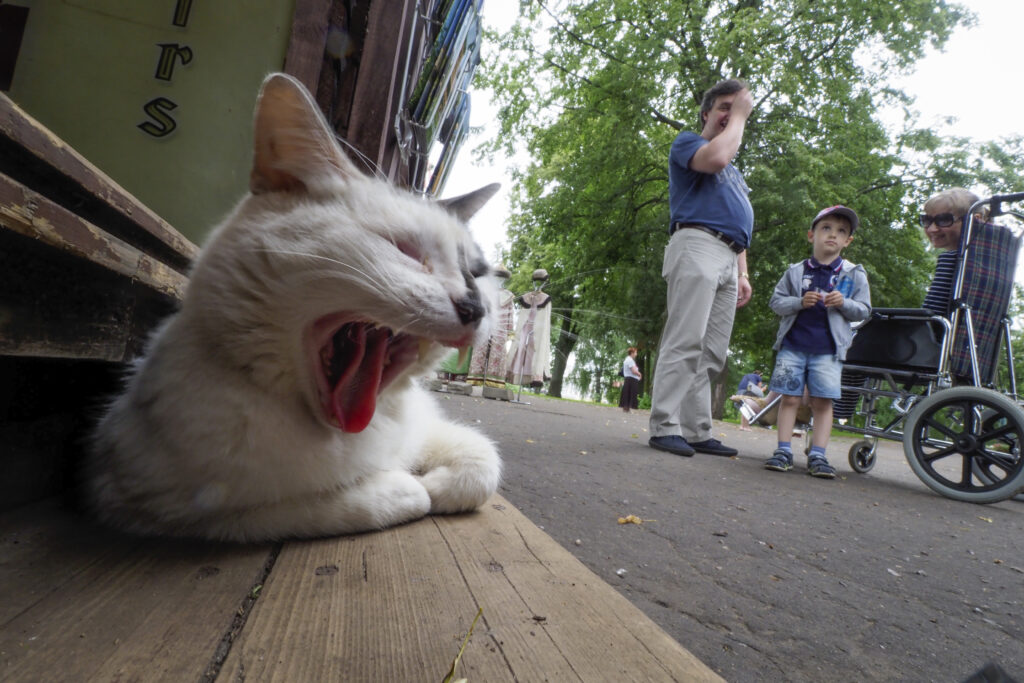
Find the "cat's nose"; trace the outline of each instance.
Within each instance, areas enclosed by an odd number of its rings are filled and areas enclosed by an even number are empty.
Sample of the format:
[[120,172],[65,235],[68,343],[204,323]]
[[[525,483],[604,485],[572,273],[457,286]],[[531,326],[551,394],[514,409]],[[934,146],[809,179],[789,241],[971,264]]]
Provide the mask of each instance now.
[[484,316],[485,311],[479,298],[473,296],[469,296],[453,302],[457,315],[464,326],[479,321]]

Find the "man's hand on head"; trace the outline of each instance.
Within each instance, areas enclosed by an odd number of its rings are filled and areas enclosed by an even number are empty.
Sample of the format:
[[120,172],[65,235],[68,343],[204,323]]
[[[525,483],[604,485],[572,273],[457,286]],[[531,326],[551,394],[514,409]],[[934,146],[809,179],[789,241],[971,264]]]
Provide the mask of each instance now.
[[753,104],[752,96],[749,89],[744,88],[738,92],[732,104],[730,116],[737,116],[747,120],[752,110]]

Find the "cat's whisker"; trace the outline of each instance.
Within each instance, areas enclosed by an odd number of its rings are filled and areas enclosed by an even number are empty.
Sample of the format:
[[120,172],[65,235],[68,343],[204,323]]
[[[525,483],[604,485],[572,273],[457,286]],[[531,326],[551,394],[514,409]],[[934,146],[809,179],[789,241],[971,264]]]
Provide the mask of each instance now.
[[323,289],[328,290],[332,287],[336,287],[338,282],[348,286],[354,283],[364,290],[370,289],[373,296],[383,301],[388,301],[401,305],[401,300],[396,294],[357,269],[352,269],[355,273],[342,273],[335,270],[324,269],[300,274],[293,274],[286,279],[286,283],[305,285],[321,281],[325,282]]
[[335,140],[344,147],[349,150],[361,160],[368,170],[372,172],[375,177],[381,180],[387,180],[386,175],[380,166],[371,160],[369,156],[364,153],[343,137],[334,133]]
[[325,285],[325,289],[338,285],[349,286],[354,284],[365,290],[369,288],[376,297],[398,303],[402,301],[380,279],[355,266],[333,258],[305,252],[276,249],[258,249],[253,251],[302,257],[312,260],[326,262],[329,266],[287,273],[282,279],[282,283],[301,286],[322,281],[333,281],[332,285]]
[[[361,277],[363,281],[374,285],[379,288],[379,292],[384,295],[389,296],[394,294],[384,288],[382,283],[375,279],[367,272],[351,264],[346,263],[330,257],[302,252],[277,249],[259,249],[260,252],[296,256],[312,259],[326,261],[327,263],[347,269],[353,274]],[[322,271],[318,271],[303,274],[314,276],[319,273],[333,276],[344,277],[347,275],[336,271],[326,269]],[[374,264],[373,268],[380,272],[380,269]],[[372,261],[367,260],[367,263],[372,263]]]

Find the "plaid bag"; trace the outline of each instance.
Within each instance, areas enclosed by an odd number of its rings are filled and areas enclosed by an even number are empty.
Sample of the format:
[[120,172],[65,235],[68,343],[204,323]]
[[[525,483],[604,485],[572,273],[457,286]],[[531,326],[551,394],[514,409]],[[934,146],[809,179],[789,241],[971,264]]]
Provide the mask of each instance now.
[[[994,374],[998,366],[998,352],[1002,329],[1001,322],[1007,312],[1012,294],[1016,264],[1020,243],[1011,230],[995,224],[979,222],[974,225],[964,267],[965,273],[961,297],[970,307],[981,384],[994,381]],[[952,348],[951,370],[956,376],[971,377],[971,364],[966,331],[966,316],[961,316]]]

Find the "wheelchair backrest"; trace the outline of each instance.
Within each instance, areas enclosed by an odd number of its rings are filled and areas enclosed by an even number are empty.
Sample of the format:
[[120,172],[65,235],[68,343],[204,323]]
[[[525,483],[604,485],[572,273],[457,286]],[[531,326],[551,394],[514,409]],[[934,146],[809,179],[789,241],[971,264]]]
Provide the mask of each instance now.
[[[950,295],[951,318],[961,301],[969,307],[981,384],[993,383],[998,365],[1002,322],[1008,311],[1012,296],[1017,259],[1022,239],[1007,227],[968,218],[961,233],[961,245],[957,279],[961,284],[958,297],[955,285]],[[968,342],[966,316],[961,315],[956,325],[955,335],[951,350],[950,369],[954,375],[968,377],[972,375],[970,350]]]

